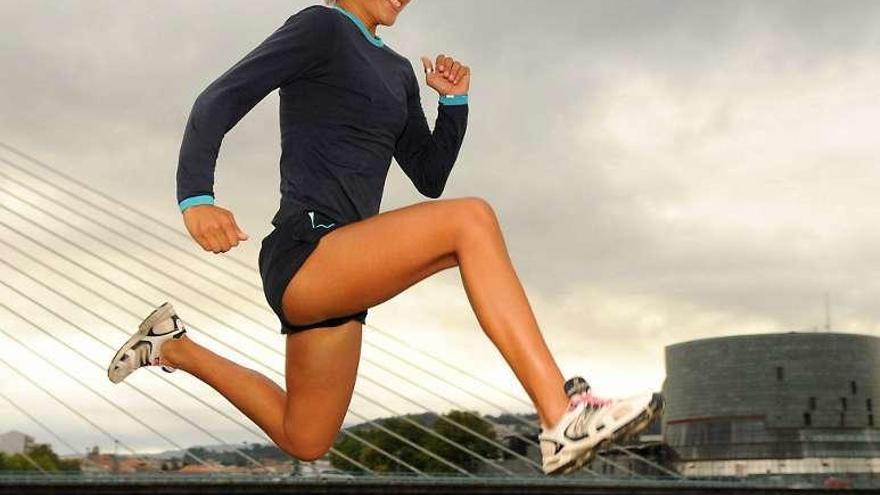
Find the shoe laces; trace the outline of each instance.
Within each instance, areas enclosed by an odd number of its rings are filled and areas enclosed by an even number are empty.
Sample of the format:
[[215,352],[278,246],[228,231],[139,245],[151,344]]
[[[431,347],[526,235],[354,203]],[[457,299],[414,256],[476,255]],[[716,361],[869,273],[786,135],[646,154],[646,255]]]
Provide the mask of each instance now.
[[588,391],[577,393],[571,397],[569,405],[569,411],[574,410],[580,403],[584,403],[588,407],[593,407],[597,408],[612,404],[615,400],[605,398],[592,394]]

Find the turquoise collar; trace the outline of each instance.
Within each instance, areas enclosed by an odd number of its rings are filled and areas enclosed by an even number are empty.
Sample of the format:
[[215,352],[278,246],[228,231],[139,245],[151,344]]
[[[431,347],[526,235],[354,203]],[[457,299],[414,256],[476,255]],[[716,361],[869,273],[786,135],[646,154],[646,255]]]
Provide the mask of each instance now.
[[335,8],[349,18],[356,25],[367,40],[377,47],[381,47],[385,44],[380,37],[372,35],[361,20],[355,15],[338,5],[334,5]]

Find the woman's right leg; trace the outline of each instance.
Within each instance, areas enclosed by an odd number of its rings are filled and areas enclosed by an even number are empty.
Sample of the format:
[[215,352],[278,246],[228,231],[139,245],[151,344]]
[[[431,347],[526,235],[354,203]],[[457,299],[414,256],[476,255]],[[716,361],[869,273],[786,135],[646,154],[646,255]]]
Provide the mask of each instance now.
[[286,342],[286,390],[264,375],[217,354],[186,337],[166,341],[161,347],[162,361],[196,377],[216,390],[253,421],[285,452],[302,460],[314,460],[325,454],[330,448],[340,428],[349,406],[356,379],[361,347],[361,322],[353,319],[335,327],[316,328],[287,335]]
[[500,351],[531,398],[544,426],[554,425],[570,403],[563,389],[563,378],[544,341],[526,296],[509,257],[497,219],[490,205],[480,198],[461,198],[425,202],[381,213],[366,219],[341,226],[321,238],[318,246],[298,271],[284,293],[282,306],[287,319],[295,325],[303,325],[327,319],[356,313],[386,301],[419,281],[439,271],[458,265],[466,293],[482,328]]

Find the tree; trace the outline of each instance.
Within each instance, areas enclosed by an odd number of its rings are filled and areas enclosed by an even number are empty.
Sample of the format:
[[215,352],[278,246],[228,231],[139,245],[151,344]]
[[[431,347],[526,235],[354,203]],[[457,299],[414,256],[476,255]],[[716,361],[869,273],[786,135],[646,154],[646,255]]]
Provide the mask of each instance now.
[[[385,428],[455,465],[469,471],[475,471],[481,461],[468,453],[415,426],[412,422],[426,423],[426,415],[417,416],[394,417],[375,421]],[[431,416],[434,421],[430,428],[444,437],[488,458],[497,458],[500,450],[449,421],[455,422],[488,438],[495,440],[494,430],[479,418],[478,413],[454,410],[443,416],[448,421]],[[363,424],[348,429],[355,435],[377,446],[422,472],[445,473],[458,473],[455,468],[428,455],[381,429]],[[399,472],[410,472],[408,468],[350,436],[340,435],[334,446],[339,451],[374,471],[382,473]],[[331,464],[338,469],[354,471],[360,470],[342,457],[331,453],[329,457]]]
[[[80,471],[80,462],[77,460],[61,460],[48,444],[35,444],[28,450],[27,455],[37,464],[46,471]],[[21,454],[7,455],[0,453],[0,470],[13,471],[34,471],[38,469]]]
[[[412,419],[408,417],[393,417],[374,421],[397,436],[375,426],[367,425],[360,425],[349,429],[353,434],[382,449],[406,463],[420,470],[427,466],[429,457],[397,437],[402,437],[417,445],[424,445],[426,433],[411,423]],[[382,473],[405,472],[410,472],[409,468],[368,446],[351,436],[341,435],[335,445],[336,449],[359,462],[374,471]],[[343,470],[360,470],[341,457],[331,453],[330,461],[333,466]]]
[[[449,440],[488,459],[497,459],[500,455],[500,449],[466,430],[470,430],[491,440],[496,440],[495,430],[488,424],[482,421],[478,412],[453,410],[442,417],[449,421],[439,420],[434,424],[433,430]],[[474,472],[483,461],[459,447],[434,436],[430,436],[427,441],[426,447],[433,452],[470,472]],[[429,470],[452,470],[449,466],[432,459]]]

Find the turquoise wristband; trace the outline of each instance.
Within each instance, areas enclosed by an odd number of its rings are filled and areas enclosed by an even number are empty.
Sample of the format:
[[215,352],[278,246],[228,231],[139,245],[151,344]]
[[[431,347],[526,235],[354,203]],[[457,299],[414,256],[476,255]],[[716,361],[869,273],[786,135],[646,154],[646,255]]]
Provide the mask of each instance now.
[[198,205],[210,204],[213,205],[214,203],[214,197],[210,195],[200,195],[187,198],[183,200],[179,203],[179,207],[181,212],[185,211],[187,208]]
[[464,105],[468,104],[468,94],[461,94],[459,95],[444,95],[439,97],[439,103],[443,105]]

